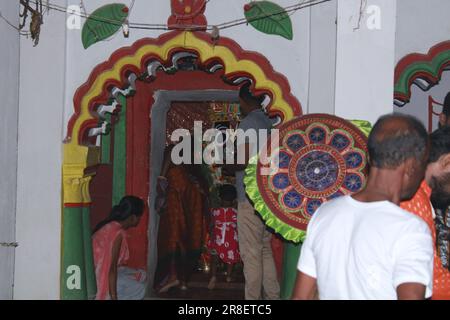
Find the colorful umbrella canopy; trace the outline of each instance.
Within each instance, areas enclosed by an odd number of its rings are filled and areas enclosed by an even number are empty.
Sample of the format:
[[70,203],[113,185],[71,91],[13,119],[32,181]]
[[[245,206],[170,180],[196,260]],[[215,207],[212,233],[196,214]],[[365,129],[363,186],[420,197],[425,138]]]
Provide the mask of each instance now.
[[[261,152],[258,159],[254,157],[247,168],[245,180],[246,192],[254,204],[255,208],[263,218],[268,226],[272,228],[287,240],[298,242],[303,240],[309,220],[320,205],[328,200],[360,191],[365,186],[367,170],[367,140],[368,126],[366,121],[357,121],[353,123],[335,116],[323,114],[310,114],[295,119],[280,126],[278,137],[273,134],[267,143],[267,157]],[[278,138],[278,147],[271,151],[272,139]]]

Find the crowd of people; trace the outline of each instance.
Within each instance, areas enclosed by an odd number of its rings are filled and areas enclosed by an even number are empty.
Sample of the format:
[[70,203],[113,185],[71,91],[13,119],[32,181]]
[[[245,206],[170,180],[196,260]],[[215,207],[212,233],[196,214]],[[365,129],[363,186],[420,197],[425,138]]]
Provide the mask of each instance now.
[[315,213],[308,226],[307,237],[302,247],[296,284],[293,295],[293,299],[450,299],[450,271],[444,267],[438,252],[439,243],[438,230],[448,241],[448,228],[439,224],[435,211],[447,212],[450,201],[450,129],[449,125],[450,107],[450,95],[448,95],[440,119],[440,128],[429,136],[421,122],[410,116],[394,114],[381,117],[372,129],[368,144],[370,171],[366,188],[358,194],[342,197],[322,205]]
[[[368,155],[370,168],[366,186],[361,192],[331,200],[320,207],[309,222],[306,239],[302,245],[293,299],[450,299],[450,270],[443,264],[441,242],[450,240],[448,229],[443,221],[450,202],[450,97],[449,93],[440,120],[440,128],[429,135],[421,122],[413,117],[399,114],[384,115],[375,123],[368,140]],[[157,189],[156,210],[160,215],[158,246],[157,291],[164,292],[175,286],[185,291],[191,273],[199,259],[206,233],[209,233],[208,249],[211,256],[211,275],[208,288],[213,289],[217,281],[216,272],[219,260],[227,264],[227,281],[231,281],[233,266],[242,258],[246,299],[280,299],[280,288],[271,246],[272,234],[247,198],[243,182],[244,172],[250,158],[258,152],[258,147],[244,140],[236,149],[245,153],[245,164],[223,165],[223,172],[236,176],[236,186],[224,185],[220,190],[220,208],[209,208],[207,184],[197,165],[175,165],[170,158],[170,147],[166,151]],[[93,236],[93,243],[98,292],[97,299],[120,299],[120,268],[128,258],[125,230],[137,225],[144,208],[143,200],[127,195],[112,211],[110,217],[97,227]],[[240,89],[240,105],[243,118],[239,126],[242,130],[270,129],[273,125],[261,108],[262,99],[252,94],[247,84]],[[143,286],[136,289],[143,293]]]

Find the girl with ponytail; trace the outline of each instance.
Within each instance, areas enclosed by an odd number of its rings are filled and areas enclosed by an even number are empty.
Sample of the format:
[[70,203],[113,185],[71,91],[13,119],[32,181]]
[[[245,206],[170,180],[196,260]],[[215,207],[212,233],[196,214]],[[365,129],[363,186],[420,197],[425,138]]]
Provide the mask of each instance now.
[[115,300],[118,298],[117,290],[118,274],[118,267],[124,265],[129,257],[129,250],[125,231],[130,228],[137,226],[144,211],[144,200],[133,196],[126,196],[121,199],[119,204],[113,207],[108,218],[98,224],[94,230],[93,239],[92,237],[95,270],[97,283],[97,291],[96,300],[106,300],[110,299]]

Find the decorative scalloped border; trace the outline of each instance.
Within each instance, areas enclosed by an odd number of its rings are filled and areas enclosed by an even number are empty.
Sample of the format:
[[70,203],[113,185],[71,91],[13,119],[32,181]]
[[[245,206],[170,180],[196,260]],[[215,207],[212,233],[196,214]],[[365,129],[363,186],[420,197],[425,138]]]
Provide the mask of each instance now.
[[[306,232],[300,229],[294,228],[280,219],[273,213],[265,202],[259,190],[257,174],[257,167],[258,157],[257,155],[250,159],[249,163],[245,171],[244,183],[246,192],[253,203],[255,209],[261,216],[265,222],[265,224],[271,228],[277,233],[281,235],[285,240],[294,242],[295,243],[303,242],[306,236]],[[369,121],[361,120],[349,120],[353,125],[363,132],[366,137],[369,135],[372,127]]]
[[432,47],[427,54],[412,53],[406,56],[399,61],[395,70],[394,104],[401,107],[408,103],[411,97],[411,88],[412,84],[418,85],[422,90],[426,91],[439,82],[444,71],[450,69],[450,41],[444,41]]
[[197,54],[202,63],[206,65],[214,61],[221,61],[224,67],[224,77],[246,76],[253,80],[253,85],[256,93],[270,93],[272,100],[271,104],[266,108],[272,116],[280,116],[284,122],[294,117],[302,114],[301,103],[291,94],[289,83],[284,76],[274,71],[269,61],[264,57],[256,52],[244,51],[237,43],[230,39],[222,38],[217,43],[213,43],[209,34],[202,32],[184,32],[174,31],[163,35],[156,39],[143,39],[138,41],[130,47],[120,49],[114,53],[108,61],[96,67],[92,72],[88,81],[77,90],[74,99],[74,113],[69,122],[66,140],[69,143],[80,143],[82,132],[89,126],[95,127],[97,120],[93,115],[92,110],[96,102],[106,100],[108,96],[108,87],[118,86],[126,81],[127,73],[132,72],[138,74],[146,68],[145,64],[152,56],[165,62],[175,50],[191,50]]
[[245,171],[244,183],[246,192],[249,197],[252,201],[255,209],[261,216],[265,222],[265,224],[271,228],[277,233],[281,235],[286,240],[291,241],[296,243],[304,241],[307,232],[292,227],[277,217],[268,207],[260,193],[257,181],[257,166],[258,156],[254,156],[249,161],[249,163]]
[[[98,105],[104,105],[111,97],[111,89],[116,88],[123,91],[124,85],[129,85],[129,79],[130,74],[138,75],[145,71],[151,61],[157,60],[164,64],[170,64],[169,59],[177,52],[181,51],[195,53],[202,65],[207,66],[219,63],[223,66],[221,76],[225,79],[233,79],[237,77],[245,77],[251,79],[254,92],[258,94],[270,94],[271,102],[266,108],[269,114],[274,117],[278,116],[283,121],[288,121],[294,117],[302,114],[301,103],[292,95],[288,80],[281,74],[274,70],[268,59],[258,53],[243,50],[235,41],[224,37],[215,43],[209,33],[203,32],[171,31],[155,39],[151,38],[141,39],[129,47],[122,48],[113,53],[109,60],[95,67],[91,73],[87,82],[76,91],[73,102],[74,106],[74,113],[69,120],[67,134],[64,144],[63,181],[73,176],[82,177],[86,168],[98,164],[99,158],[99,148],[82,145],[83,138],[86,134],[97,135],[106,133],[106,126],[98,127],[100,119],[95,109]],[[80,196],[77,192],[63,185],[63,202],[76,203],[80,201]],[[107,104],[106,109],[112,109]]]

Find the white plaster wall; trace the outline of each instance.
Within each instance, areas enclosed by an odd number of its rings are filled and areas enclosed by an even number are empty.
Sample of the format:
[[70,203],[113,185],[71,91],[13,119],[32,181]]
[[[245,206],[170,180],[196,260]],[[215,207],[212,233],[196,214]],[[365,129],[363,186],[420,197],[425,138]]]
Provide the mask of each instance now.
[[[19,132],[17,210],[17,223],[16,232],[17,240],[20,244],[16,251],[14,299],[59,299],[61,245],[61,183],[63,110],[65,86],[65,15],[52,14],[44,17],[39,46],[33,47],[30,39],[21,37],[20,83]],[[55,4],[66,6],[66,0],[52,0]]]
[[[296,12],[291,17],[293,23],[294,37],[293,42],[278,36],[264,34],[245,24],[220,31],[221,35],[235,40],[246,50],[257,51],[270,60],[275,70],[285,75],[288,79],[293,93],[301,103],[306,113],[307,107],[309,82],[309,52],[310,40],[309,36],[310,20],[310,8]],[[93,68],[98,64],[108,59],[112,53],[121,47],[131,45],[137,40],[147,37],[155,37],[167,31],[136,30],[132,28],[129,39],[125,39],[121,32],[107,41],[98,43],[85,50],[82,45],[81,38],[81,30],[69,30],[68,32],[65,115],[66,124],[73,112],[73,96],[77,88],[87,80]],[[170,0],[136,0],[128,21],[133,22],[166,24],[171,11],[170,12]],[[205,14],[210,25],[218,24],[244,17],[244,6],[249,0],[220,0],[208,2]],[[85,1],[86,10],[91,13],[100,6],[114,1],[95,0]],[[273,0],[284,7],[298,2],[295,0]],[[80,0],[68,0],[69,4],[78,5]],[[124,0],[123,3],[129,5],[132,1]]]
[[337,23],[337,1],[330,1],[311,8],[310,23],[310,50],[309,91],[307,107],[308,107],[308,113],[322,113],[335,114],[335,91],[336,69]]
[[[0,33],[3,44],[0,47],[0,73],[2,77],[0,84],[0,96],[2,102],[0,108],[1,113],[0,122],[0,168],[4,169],[0,181],[0,242],[13,242],[15,239],[15,218],[16,196],[17,174],[17,131],[19,76],[19,33],[4,21],[0,19]],[[12,298],[12,294],[14,259],[14,248],[0,247],[0,300]],[[19,22],[18,16],[19,12],[19,7],[17,2],[9,1],[1,1],[0,6],[1,14],[9,21],[17,26]]]
[[[392,106],[394,75],[396,0],[338,0],[337,62],[336,71],[336,84],[335,111],[337,115],[347,119],[356,119],[367,120],[374,123],[379,116],[394,111]],[[370,30],[367,26],[368,16],[363,3],[367,7],[374,5],[380,7],[381,29]],[[359,15],[362,7],[363,13]]]
[[397,13],[396,54],[396,63],[406,55],[413,52],[426,53],[434,45],[443,41],[450,40],[450,21],[449,17],[450,7],[450,1],[446,0],[397,0]]
[[[397,8],[398,12],[396,42],[396,62],[400,61],[403,57],[411,53],[427,53],[431,47],[441,42],[450,40],[450,21],[448,14],[450,11],[450,1],[446,0],[427,0],[426,4],[420,0],[398,0]],[[425,92],[415,85],[411,86],[411,98],[409,103],[402,107],[394,107],[394,111],[415,116],[428,126],[428,98],[430,95],[436,100],[442,103],[445,97],[446,93],[450,91],[450,77],[449,72],[444,72],[441,81],[427,92]],[[434,118],[434,128],[437,128],[437,118]]]

